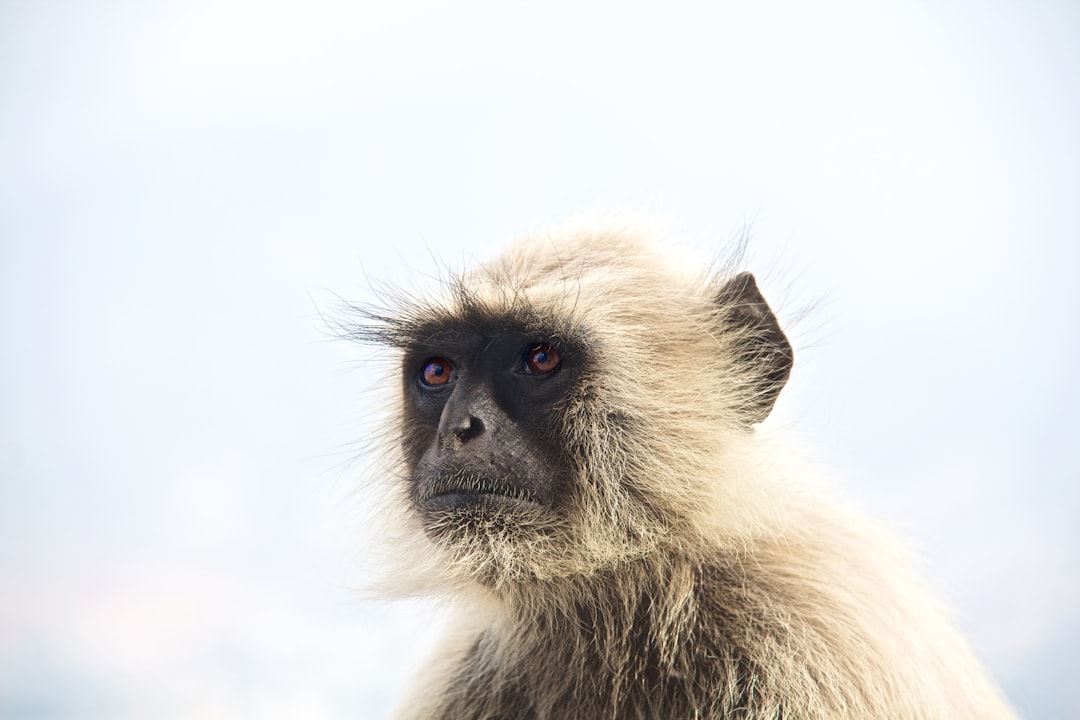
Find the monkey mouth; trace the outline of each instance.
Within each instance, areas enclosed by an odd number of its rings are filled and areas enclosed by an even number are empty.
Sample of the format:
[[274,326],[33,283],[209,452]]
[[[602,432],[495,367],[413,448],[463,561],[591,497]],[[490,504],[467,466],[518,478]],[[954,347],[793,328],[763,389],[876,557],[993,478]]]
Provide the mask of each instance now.
[[494,510],[535,509],[540,505],[538,499],[525,489],[508,483],[501,479],[474,473],[455,473],[438,476],[418,485],[415,497],[417,505],[424,510],[435,512],[454,512],[487,508]]

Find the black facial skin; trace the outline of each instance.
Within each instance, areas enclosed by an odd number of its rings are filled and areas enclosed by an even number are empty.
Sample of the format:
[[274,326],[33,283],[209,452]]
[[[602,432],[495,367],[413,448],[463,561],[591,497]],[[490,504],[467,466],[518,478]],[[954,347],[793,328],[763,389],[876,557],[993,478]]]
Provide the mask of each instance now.
[[405,450],[413,468],[411,501],[431,527],[451,519],[545,513],[555,508],[569,477],[568,464],[557,440],[561,405],[580,375],[580,353],[571,345],[511,328],[470,326],[439,329],[408,350],[404,364],[404,390],[406,402]]

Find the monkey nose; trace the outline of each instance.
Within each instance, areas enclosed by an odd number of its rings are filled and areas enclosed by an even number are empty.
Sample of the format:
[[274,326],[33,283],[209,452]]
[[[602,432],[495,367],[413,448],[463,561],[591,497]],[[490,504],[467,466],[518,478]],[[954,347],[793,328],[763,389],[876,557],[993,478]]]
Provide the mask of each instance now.
[[464,444],[474,439],[482,434],[485,429],[485,425],[482,419],[472,415],[468,415],[455,424],[451,431],[460,443]]
[[484,421],[477,416],[469,414],[445,423],[439,430],[440,441],[445,449],[449,450],[455,445],[460,446],[466,444],[482,435],[486,428]]

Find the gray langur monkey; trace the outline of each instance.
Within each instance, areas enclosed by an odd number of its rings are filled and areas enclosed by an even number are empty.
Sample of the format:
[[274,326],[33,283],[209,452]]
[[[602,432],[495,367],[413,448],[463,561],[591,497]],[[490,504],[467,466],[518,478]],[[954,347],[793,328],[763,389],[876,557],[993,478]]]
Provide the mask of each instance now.
[[760,428],[792,370],[793,350],[750,273],[730,274],[684,258],[650,226],[614,218],[526,236],[496,259],[446,281],[433,296],[398,296],[387,310],[365,309],[351,334],[393,348],[401,396],[386,438],[387,511],[397,512],[397,548],[424,591],[451,597],[458,611],[453,629],[406,703],[400,717],[417,720],[840,719],[954,720],[1016,717],[891,535],[829,498],[770,430]]

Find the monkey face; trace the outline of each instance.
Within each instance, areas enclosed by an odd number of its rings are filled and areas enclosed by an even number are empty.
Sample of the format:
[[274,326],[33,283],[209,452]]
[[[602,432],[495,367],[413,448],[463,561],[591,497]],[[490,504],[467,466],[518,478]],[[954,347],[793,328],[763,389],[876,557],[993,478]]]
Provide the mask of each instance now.
[[560,410],[581,374],[581,353],[572,344],[560,343],[513,327],[473,326],[445,327],[410,348],[405,356],[403,371],[406,433],[403,446],[413,473],[409,483],[410,503],[423,520],[429,535],[442,538],[482,526],[488,530],[512,522],[516,527],[549,525],[556,519],[569,484],[569,463],[558,439]]
[[434,297],[401,297],[397,308],[365,313],[370,324],[353,333],[395,348],[400,353],[402,400],[394,426],[402,450],[394,466],[406,508],[458,572],[492,585],[582,575],[654,552],[666,542],[679,546],[690,527],[713,533],[710,509],[719,504],[717,486],[734,498],[740,483],[726,475],[725,457],[769,412],[791,368],[791,348],[750,274],[714,278],[632,242],[584,235],[554,244],[547,239],[526,243],[492,263],[451,279]]

